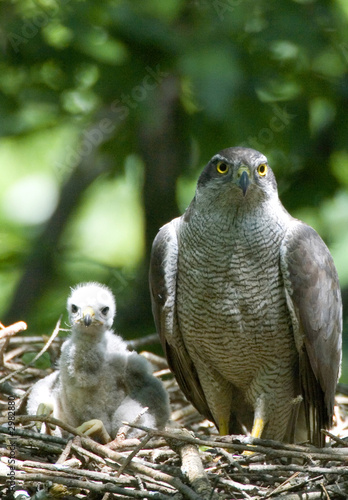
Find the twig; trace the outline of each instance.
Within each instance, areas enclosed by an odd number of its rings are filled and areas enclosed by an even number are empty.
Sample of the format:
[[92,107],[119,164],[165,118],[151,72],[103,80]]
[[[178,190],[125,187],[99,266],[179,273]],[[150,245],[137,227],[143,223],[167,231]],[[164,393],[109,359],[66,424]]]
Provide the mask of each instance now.
[[[285,491],[285,487],[288,487],[290,482],[291,481],[297,477],[300,473],[301,472],[296,472],[293,474],[288,478],[284,481],[271,492],[270,493],[270,494],[265,497],[268,498],[275,495],[277,493]],[[307,483],[307,478],[306,481]]]
[[[40,434],[39,432],[17,427],[15,429],[11,429],[11,436],[18,436],[30,439],[38,439],[42,441],[50,442],[55,444],[59,444],[62,446],[66,446],[68,439],[56,436],[45,434]],[[0,438],[2,434],[6,435],[10,434],[8,427],[0,426]],[[4,423],[8,419],[2,418],[0,422]]]
[[197,410],[190,404],[186,406],[177,410],[172,413],[171,418],[172,420],[177,421],[183,418],[193,414],[197,413]]
[[[63,477],[61,474],[55,475],[35,473],[24,473],[15,473],[15,478],[17,481],[40,482],[45,483],[49,481],[67,486],[68,488],[85,490],[86,489],[96,493],[104,493],[108,492],[126,496],[126,498],[143,498],[145,499],[150,498],[156,500],[171,500],[173,498],[159,493],[155,493],[148,491],[141,491],[128,488],[126,489],[109,483],[103,484],[99,484],[89,481],[87,484],[86,481]],[[6,474],[0,471],[0,478],[8,479]]]
[[[41,335],[39,336],[35,335],[25,336],[23,335],[19,337],[14,337],[10,338],[9,346],[14,347],[18,345],[20,345],[20,346],[24,344],[26,345],[42,343],[43,341],[43,336]],[[56,338],[54,342],[59,344],[64,342],[65,338]],[[61,328],[60,327],[60,332],[68,331],[68,330]]]
[[324,430],[320,431],[332,439],[336,443],[346,447],[348,446],[348,442],[347,439],[344,439],[340,438],[337,436],[326,430]]
[[50,346],[57,335],[58,335],[60,327],[61,317],[60,317],[57,323],[55,328],[47,342],[38,354],[26,365],[18,369],[1,379],[0,380],[0,385],[4,382],[10,379],[14,376],[25,371],[28,367],[32,366],[47,350]]
[[175,439],[167,439],[169,446],[180,456],[182,464],[182,471],[195,491],[203,498],[210,499],[212,492],[212,488],[204,469],[201,459],[198,452],[197,446],[182,439],[188,436],[193,436],[187,429],[175,429],[173,433],[176,436]]
[[320,485],[325,495],[326,500],[330,500],[330,498],[328,493],[326,489],[324,484],[322,482]]
[[[133,461],[129,463],[127,468],[129,468],[135,472],[146,475],[157,481],[162,481],[165,483],[169,484],[175,488],[190,500],[201,500],[200,496],[196,494],[193,490],[181,482],[177,477],[173,477],[168,474],[153,469],[137,461]],[[111,450],[107,447],[93,441],[89,438],[83,437],[81,440],[83,446],[90,450],[114,461],[117,463],[124,463],[125,457],[119,453]]]
[[304,472],[318,474],[333,474],[348,475],[348,468],[345,466],[339,467],[335,467],[330,465],[330,467],[324,467],[292,464],[285,465],[281,464],[250,464],[247,469],[251,472],[265,472],[280,473],[281,471],[298,472]]
[[71,451],[73,440],[69,440],[65,447],[63,451],[56,462],[56,464],[61,464],[65,462]]
[[136,448],[130,453],[126,459],[117,472],[117,476],[120,476],[132,460],[138,453],[142,448],[144,448],[147,443],[151,438],[151,436],[147,435],[146,435]]
[[[43,422],[47,424],[50,424],[58,426],[63,429],[67,431],[68,433],[82,437],[86,436],[85,435],[72,426],[54,417],[43,415],[21,415],[16,417],[15,424],[25,424],[29,422]],[[7,422],[7,418],[0,418],[0,425]]]
[[155,371],[153,374],[155,377],[160,378],[164,376],[169,375],[171,372],[169,368],[165,368],[165,369]]
[[20,461],[16,459],[16,470],[21,470],[32,473],[44,473],[44,471],[48,471],[55,476],[60,475],[67,478],[75,478],[79,479],[86,478],[90,480],[99,481],[105,483],[122,484],[131,486],[137,484],[129,476],[121,478],[119,478],[115,475],[109,474],[102,472],[77,469],[59,464],[49,464],[37,462],[30,460]]
[[157,369],[161,370],[168,369],[168,365],[166,360],[162,357],[155,354],[151,352],[146,351],[142,351],[141,354],[144,357],[153,365],[157,367]]
[[157,333],[153,333],[146,336],[142,337],[141,338],[127,341],[128,348],[129,347],[133,349],[137,349],[145,345],[152,344],[158,344],[160,341],[159,337]]
[[[48,443],[44,441],[33,441],[32,439],[22,438],[16,438],[16,448],[18,451],[21,447],[26,448],[26,452],[34,447],[39,449],[41,453],[42,452],[49,454],[54,454],[59,455],[62,450],[61,446],[52,443]],[[9,439],[8,435],[0,436],[0,441],[8,444]],[[4,451],[4,456],[8,456],[10,451],[11,450],[7,449],[6,454]]]
[[[71,433],[80,436],[83,447],[105,458],[106,457],[122,465],[127,458],[123,455],[112,450],[88,438],[71,426],[53,417],[41,416],[20,416],[16,418],[16,423],[24,423],[30,421],[41,421],[59,426]],[[156,480],[162,481],[172,486],[192,500],[200,500],[200,497],[190,488],[184,484],[177,478],[153,469],[134,461],[129,463],[127,467],[136,472],[142,473],[151,477]],[[0,422],[6,419],[0,419]]]
[[[279,442],[259,439],[248,436],[227,436],[230,442],[218,440],[205,440],[190,436],[180,437],[187,442],[199,446],[209,446],[213,448],[219,447],[239,451],[249,450],[257,453],[261,453],[280,458],[284,457],[306,459],[310,457],[314,460],[332,460],[344,462],[348,459],[348,448],[337,449],[308,447],[297,445],[289,445]],[[130,426],[138,428],[149,433],[153,436],[161,436],[166,439],[169,438],[176,439],[175,433],[165,430],[152,429],[144,426],[129,424]],[[276,444],[277,448],[272,447]]]
[[244,471],[243,468],[238,461],[234,459],[232,454],[228,453],[227,451],[222,448],[218,448],[217,451],[223,455],[228,461],[230,464],[237,468],[238,471],[243,474]]
[[306,492],[305,495],[301,493],[293,493],[289,495],[281,496],[281,500],[314,500],[323,499],[323,492],[321,491],[315,491],[311,492]]
[[4,355],[4,361],[6,364],[10,363],[13,359],[20,356],[24,353],[28,351],[28,347],[26,345],[22,345],[15,348],[8,352]]
[[258,493],[258,495],[262,496],[266,496],[266,492],[262,489],[259,488],[254,485],[247,484],[243,484],[239,482],[237,482],[231,479],[228,480],[220,477],[218,477],[218,484],[226,485],[227,486],[233,490],[236,491],[240,492],[242,494],[243,498],[250,498],[250,497],[249,493],[254,494]]
[[7,327],[4,327],[0,322],[0,339],[6,338],[7,337],[11,337],[22,331],[26,330],[27,328],[27,324],[23,321],[19,321]]
[[14,387],[7,381],[2,384],[0,384],[0,392],[7,395],[12,396],[13,396],[16,398],[20,398],[25,395],[25,391],[21,389]]

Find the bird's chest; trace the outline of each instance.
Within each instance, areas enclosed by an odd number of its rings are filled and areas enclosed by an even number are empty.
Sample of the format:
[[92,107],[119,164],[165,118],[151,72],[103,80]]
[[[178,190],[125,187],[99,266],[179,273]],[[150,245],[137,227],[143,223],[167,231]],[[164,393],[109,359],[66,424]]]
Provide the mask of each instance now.
[[219,359],[219,367],[230,379],[239,376],[241,368],[248,362],[249,369],[256,369],[269,359],[274,358],[284,346],[293,343],[289,313],[287,308],[283,282],[279,265],[279,250],[282,234],[277,234],[271,226],[260,229],[257,225],[246,227],[241,225],[223,233],[205,228],[198,233],[188,228],[181,238],[178,264],[177,307],[179,325],[187,348],[192,358],[200,360],[204,363],[213,364],[215,359]]
[[60,364],[61,371],[63,379],[69,385],[81,388],[94,386],[99,384],[102,373],[102,368],[104,364],[104,355],[102,347],[93,345],[90,349],[88,345],[83,346],[79,345],[71,344],[65,349],[63,349]]
[[60,368],[62,383],[64,388],[64,392],[68,400],[75,403],[81,408],[87,405],[93,406],[93,400],[102,400],[105,393],[110,392],[110,377],[108,377],[108,368],[105,357],[105,345],[101,343],[99,344],[90,344],[87,342],[83,345],[74,343],[70,342],[63,346],[60,362]]
[[119,403],[120,393],[123,393],[118,386],[117,377],[112,375],[112,368],[106,360],[105,345],[95,345],[91,347],[72,344],[68,344],[62,351],[62,355],[60,361],[60,371],[62,383],[62,392],[61,397],[65,414],[69,416],[74,425],[78,425],[84,421],[93,418],[100,418],[107,427],[108,420]]

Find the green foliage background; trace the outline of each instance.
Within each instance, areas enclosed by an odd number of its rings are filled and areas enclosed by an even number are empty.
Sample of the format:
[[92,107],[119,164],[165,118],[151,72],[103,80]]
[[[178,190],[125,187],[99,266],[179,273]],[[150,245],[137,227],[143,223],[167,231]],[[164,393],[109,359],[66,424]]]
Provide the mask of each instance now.
[[[192,197],[199,172],[213,154],[225,147],[245,144],[266,153],[277,176],[281,198],[288,211],[315,227],[329,245],[338,268],[345,304],[348,297],[348,121],[347,114],[348,92],[348,4],[343,0],[248,0],[146,1],[13,0],[0,2],[0,186],[0,307],[2,322],[26,320],[32,333],[50,333],[63,310],[70,286],[80,281],[97,280],[109,284],[117,295],[118,307],[117,329],[127,337],[140,336],[153,331],[146,277],[151,242],[161,224],[182,213]],[[347,318],[345,314],[345,340],[347,336]],[[348,381],[347,367],[342,378]]]

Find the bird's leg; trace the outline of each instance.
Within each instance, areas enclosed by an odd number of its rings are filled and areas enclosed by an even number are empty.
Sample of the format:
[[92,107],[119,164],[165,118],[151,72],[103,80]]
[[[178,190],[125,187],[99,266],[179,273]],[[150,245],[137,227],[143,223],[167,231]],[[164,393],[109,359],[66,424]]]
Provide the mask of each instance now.
[[[36,414],[38,416],[49,416],[53,414],[53,404],[49,403],[40,403],[37,409]],[[55,429],[57,427],[54,425],[50,424],[46,424],[46,433],[51,435],[51,431]],[[39,432],[41,432],[43,422],[36,422],[36,427]]]
[[264,419],[258,417],[254,419],[253,427],[251,432],[251,436],[254,438],[260,438],[265,425],[265,423]]
[[228,419],[224,416],[220,416],[218,421],[219,431],[220,436],[224,436],[229,434],[229,419]]
[[93,419],[85,422],[76,429],[81,432],[87,436],[93,436],[97,438],[103,445],[111,441],[111,438],[106,430],[104,425],[102,421],[98,419]]
[[[255,413],[255,415],[252,429],[251,433],[251,437],[256,438],[261,438],[262,433],[264,429],[265,425],[266,422],[264,417],[260,416],[259,414],[263,413],[259,408]],[[254,452],[246,450],[243,453],[244,456],[248,456],[253,455]]]

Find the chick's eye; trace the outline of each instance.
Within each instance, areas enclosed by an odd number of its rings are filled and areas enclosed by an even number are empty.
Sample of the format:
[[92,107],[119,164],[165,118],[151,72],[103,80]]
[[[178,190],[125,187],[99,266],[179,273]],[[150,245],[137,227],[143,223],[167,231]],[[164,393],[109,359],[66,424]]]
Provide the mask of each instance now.
[[74,314],[78,312],[78,307],[74,304],[72,304],[71,307],[71,312],[74,313]]
[[228,172],[229,168],[229,166],[224,162],[221,161],[217,163],[216,168],[217,172],[220,174],[226,174]]
[[263,177],[267,174],[268,168],[269,167],[265,164],[260,164],[257,169],[258,173],[261,177]]
[[107,315],[107,314],[109,311],[109,307],[105,306],[107,307],[102,308],[101,311],[101,312],[103,315]]

